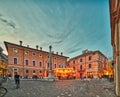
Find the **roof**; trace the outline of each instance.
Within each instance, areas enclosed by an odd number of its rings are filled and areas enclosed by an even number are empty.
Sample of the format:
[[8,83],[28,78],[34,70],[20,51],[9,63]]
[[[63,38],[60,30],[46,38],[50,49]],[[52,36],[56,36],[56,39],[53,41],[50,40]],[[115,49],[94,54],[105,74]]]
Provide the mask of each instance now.
[[[23,46],[16,44],[4,41],[5,46],[8,52],[8,44],[19,47],[25,48],[33,50],[40,51],[46,53],[50,53],[46,51],[41,50],[43,51],[36,49],[32,48],[24,46]],[[69,58],[69,57],[61,55],[55,54],[52,55],[62,56],[61,57]]]
[[90,54],[99,53],[105,57],[107,59],[108,59],[105,55],[98,50],[94,51],[88,51],[87,53],[83,53],[83,54],[77,56],[70,59],[71,60],[81,57],[86,56]]

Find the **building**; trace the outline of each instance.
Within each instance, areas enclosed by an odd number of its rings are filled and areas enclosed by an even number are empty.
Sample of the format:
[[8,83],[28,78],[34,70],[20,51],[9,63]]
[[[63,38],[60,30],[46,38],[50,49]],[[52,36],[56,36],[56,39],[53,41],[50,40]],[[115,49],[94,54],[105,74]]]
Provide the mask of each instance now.
[[3,52],[3,50],[0,46],[0,75],[4,76],[7,75],[8,71],[8,67],[7,69],[8,65],[8,59],[7,54],[6,56]]
[[96,77],[94,78],[98,77],[98,74],[101,74],[101,77],[105,75],[106,74],[104,74],[107,68],[107,57],[104,56],[106,55],[104,55],[99,51],[92,51],[84,50],[81,55],[75,57],[70,59],[68,62],[68,66],[71,68],[72,66],[76,73],[76,78],[91,77]]
[[111,43],[113,47],[113,51],[114,63],[114,70],[115,68],[114,72],[115,70],[114,75],[115,75],[114,77],[115,87],[116,95],[120,97],[120,0],[109,0],[110,2],[109,1],[110,9],[110,14],[111,28]]
[[57,68],[53,71],[56,71],[54,73],[55,77],[57,77],[59,79],[73,79],[74,77],[74,72],[73,68]]
[[[22,41],[21,40],[19,45],[17,44],[6,42],[4,42],[7,50],[8,52],[8,70],[10,71],[8,71],[13,77],[14,75],[14,73],[17,72],[24,78],[25,77],[30,77],[30,79],[33,75],[37,75],[39,77],[43,77],[48,76],[48,72],[50,68],[49,59],[49,52],[43,51],[41,46],[39,50],[38,44],[37,46],[36,44],[36,49],[32,48],[29,47],[29,45],[25,46],[22,45]],[[69,57],[63,56],[63,54],[62,52],[59,56],[58,51],[55,55],[53,51],[52,56],[52,69],[56,68],[63,67],[63,65],[65,66],[67,62],[67,58]]]
[[109,59],[108,59],[107,72],[110,77],[113,77],[114,75],[114,67],[113,60]]

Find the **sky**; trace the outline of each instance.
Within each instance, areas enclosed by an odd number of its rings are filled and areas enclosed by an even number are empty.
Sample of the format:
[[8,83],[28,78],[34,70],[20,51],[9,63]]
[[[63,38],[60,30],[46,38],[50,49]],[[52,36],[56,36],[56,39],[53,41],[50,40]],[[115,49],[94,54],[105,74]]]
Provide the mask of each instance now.
[[44,51],[49,51],[49,45],[52,45],[52,51],[60,53],[63,52],[63,56],[64,55],[71,58],[81,54],[83,50],[87,49],[91,51],[95,51],[97,50],[101,51],[104,55],[108,57],[112,57],[112,52],[113,54],[111,43],[111,31],[110,26],[109,5],[109,0],[0,0],[0,46],[4,49],[4,53],[8,53],[7,52],[3,42],[5,41],[17,44],[19,44],[19,40],[23,41],[23,45],[25,46],[29,45],[32,48],[36,48],[36,45],[39,45],[39,47],[42,47]]

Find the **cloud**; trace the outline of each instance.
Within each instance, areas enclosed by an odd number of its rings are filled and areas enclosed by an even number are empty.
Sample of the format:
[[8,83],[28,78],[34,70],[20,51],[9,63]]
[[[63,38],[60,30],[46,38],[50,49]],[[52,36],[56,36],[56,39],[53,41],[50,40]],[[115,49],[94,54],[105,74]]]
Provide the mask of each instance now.
[[8,20],[1,17],[0,16],[0,21],[7,24],[9,26],[13,28],[13,29],[17,28],[15,26],[15,23],[11,22],[8,21]]
[[67,51],[65,51],[69,54],[70,52],[70,54],[78,51],[82,49],[80,48],[74,48],[76,49],[71,49]]
[[2,15],[3,14],[0,14],[0,18]]
[[11,22],[9,22],[8,25],[15,29],[15,23]]

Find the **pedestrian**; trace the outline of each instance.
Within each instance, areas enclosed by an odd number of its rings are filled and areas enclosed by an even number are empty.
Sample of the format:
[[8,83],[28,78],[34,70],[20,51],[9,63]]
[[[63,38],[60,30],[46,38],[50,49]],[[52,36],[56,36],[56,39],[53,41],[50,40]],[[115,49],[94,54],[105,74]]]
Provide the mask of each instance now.
[[14,78],[17,90],[20,86],[20,77],[18,73],[16,71]]

